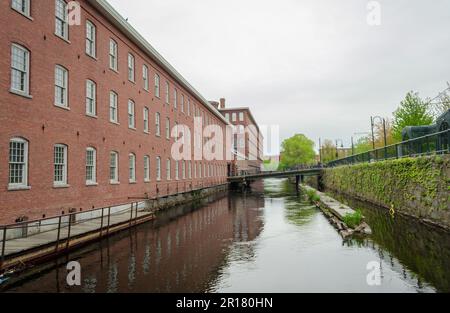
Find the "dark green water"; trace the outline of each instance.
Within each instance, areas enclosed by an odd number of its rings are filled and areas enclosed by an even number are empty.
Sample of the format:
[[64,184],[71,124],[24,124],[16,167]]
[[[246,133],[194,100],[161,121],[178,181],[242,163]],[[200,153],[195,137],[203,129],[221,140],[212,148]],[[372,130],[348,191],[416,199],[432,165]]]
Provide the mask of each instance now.
[[[68,256],[33,269],[35,275],[18,281],[6,291],[13,292],[423,292],[450,291],[450,235],[427,227],[411,220],[400,217],[393,219],[383,210],[360,203],[353,204],[362,209],[375,233],[370,238],[344,241],[319,210],[303,201],[288,181],[274,179],[254,184],[252,193],[244,194],[233,193],[208,203],[175,208],[159,215],[157,220],[119,234],[89,246]],[[66,262],[75,259],[81,264],[82,286],[69,288],[66,283]],[[367,278],[371,271],[367,269],[367,264],[377,264],[381,276],[379,285],[368,284]]]

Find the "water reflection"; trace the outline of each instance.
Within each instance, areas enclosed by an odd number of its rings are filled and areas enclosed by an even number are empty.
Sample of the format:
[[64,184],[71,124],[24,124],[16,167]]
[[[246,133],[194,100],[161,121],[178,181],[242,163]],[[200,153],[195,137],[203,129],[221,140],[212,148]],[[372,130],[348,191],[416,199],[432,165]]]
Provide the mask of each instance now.
[[[227,193],[195,204],[171,209],[158,215],[156,220],[86,247],[69,256],[35,269],[40,271],[32,277],[20,281],[8,291],[35,292],[315,292],[383,292],[387,291],[416,292],[449,291],[449,264],[450,242],[448,234],[435,231],[401,217],[391,220],[384,211],[358,203],[374,231],[372,238],[359,238],[343,241],[321,212],[304,200],[288,180],[267,180],[254,184],[251,192],[245,194]],[[81,263],[83,283],[79,288],[70,288],[65,284],[66,274],[65,265],[68,260],[77,260]],[[383,280],[381,286],[369,286],[366,281],[367,262],[379,261]]]

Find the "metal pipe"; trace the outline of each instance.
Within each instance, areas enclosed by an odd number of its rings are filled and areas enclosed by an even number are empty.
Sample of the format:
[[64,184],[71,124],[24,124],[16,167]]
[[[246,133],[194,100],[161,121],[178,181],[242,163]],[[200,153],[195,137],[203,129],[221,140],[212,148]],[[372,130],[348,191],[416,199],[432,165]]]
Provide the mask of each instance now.
[[7,227],[5,226],[3,229],[2,247],[1,259],[1,263],[0,265],[3,265],[5,256],[6,242]]
[[67,237],[66,248],[67,251],[69,248],[70,238],[71,234],[72,218],[72,214],[70,214],[69,217],[68,233]]
[[102,237],[103,228],[104,212],[104,208],[102,208],[101,220],[100,231],[100,237]]
[[57,239],[55,248],[55,252],[57,252],[59,247],[60,238],[61,228],[62,217],[60,214],[58,221],[58,226]]

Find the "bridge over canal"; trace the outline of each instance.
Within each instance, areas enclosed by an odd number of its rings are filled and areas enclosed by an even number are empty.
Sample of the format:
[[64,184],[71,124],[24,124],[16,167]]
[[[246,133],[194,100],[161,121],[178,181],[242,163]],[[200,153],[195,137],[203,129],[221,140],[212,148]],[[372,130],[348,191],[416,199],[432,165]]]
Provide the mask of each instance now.
[[231,176],[228,178],[228,182],[236,184],[241,184],[246,185],[252,182],[260,179],[271,178],[283,178],[296,177],[297,185],[301,181],[303,181],[303,178],[309,176],[320,176],[322,172],[322,167],[315,167],[313,168],[308,168],[292,170],[284,171],[266,171],[258,173],[249,174],[236,176]]

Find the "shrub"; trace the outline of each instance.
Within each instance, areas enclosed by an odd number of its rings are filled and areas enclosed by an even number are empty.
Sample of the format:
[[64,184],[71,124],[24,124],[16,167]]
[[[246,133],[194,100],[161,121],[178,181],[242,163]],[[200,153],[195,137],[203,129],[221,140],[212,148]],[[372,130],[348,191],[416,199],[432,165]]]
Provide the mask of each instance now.
[[317,202],[320,201],[320,197],[317,193],[316,190],[310,189],[308,189],[306,193],[307,193],[307,198],[308,196],[309,201],[313,202]]
[[343,220],[347,226],[353,229],[360,225],[361,222],[363,217],[362,218],[362,214],[361,210],[357,210],[355,213],[349,214],[343,217]]

